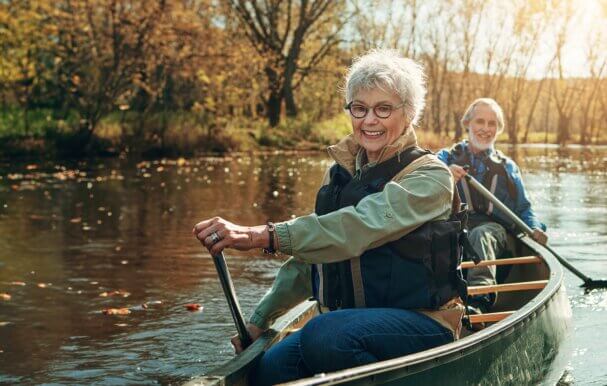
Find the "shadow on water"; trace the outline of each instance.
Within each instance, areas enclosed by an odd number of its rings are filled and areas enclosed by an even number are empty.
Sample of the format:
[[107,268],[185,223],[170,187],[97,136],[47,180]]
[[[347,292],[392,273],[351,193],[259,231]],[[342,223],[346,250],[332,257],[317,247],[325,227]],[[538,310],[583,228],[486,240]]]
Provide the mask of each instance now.
[[[319,183],[329,162],[323,154],[310,154],[164,160],[134,164],[113,160],[51,164],[0,164],[0,293],[10,294],[10,300],[0,300],[0,383],[59,383],[158,384],[176,383],[205,372],[234,355],[228,340],[235,330],[209,256],[190,234],[192,226],[199,220],[218,215],[243,224],[260,224],[269,219],[279,221],[311,212]],[[520,147],[502,149],[520,164],[529,194],[540,216],[548,225],[552,246],[590,276],[607,277],[604,251],[607,244],[607,149]],[[574,352],[567,371],[574,384],[601,384],[607,377],[600,360],[606,349],[599,343],[607,340],[607,336],[599,324],[607,312],[605,291],[584,295],[576,278],[568,274],[567,283],[574,314]],[[227,257],[244,313],[248,315],[272,281],[282,259],[267,259],[255,251],[246,253],[230,251]],[[103,315],[102,309],[127,308],[129,315]],[[188,312],[183,305],[198,302],[205,308],[200,312]]]

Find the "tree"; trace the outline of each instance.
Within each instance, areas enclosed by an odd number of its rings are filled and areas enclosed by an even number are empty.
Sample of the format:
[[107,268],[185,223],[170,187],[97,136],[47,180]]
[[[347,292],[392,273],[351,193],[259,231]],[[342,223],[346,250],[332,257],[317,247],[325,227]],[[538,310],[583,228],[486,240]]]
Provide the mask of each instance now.
[[274,0],[270,1],[252,0],[228,0],[231,7],[245,28],[247,37],[264,62],[264,70],[267,80],[266,113],[270,126],[274,127],[279,123],[282,105],[284,101],[287,116],[295,117],[298,111],[293,92],[310,73],[331,51],[340,41],[339,35],[348,18],[340,17],[339,12],[344,9],[343,1],[322,0],[312,1]]
[[0,2],[0,47],[2,47],[2,56],[0,60],[0,84],[5,87],[4,93],[11,90],[23,111],[23,123],[26,135],[29,134],[30,125],[29,118],[29,112],[32,106],[35,89],[43,86],[46,81],[51,77],[52,57],[54,42],[49,37],[54,35],[55,31],[54,26],[48,23],[51,6],[49,2],[43,1],[11,1],[7,3]]

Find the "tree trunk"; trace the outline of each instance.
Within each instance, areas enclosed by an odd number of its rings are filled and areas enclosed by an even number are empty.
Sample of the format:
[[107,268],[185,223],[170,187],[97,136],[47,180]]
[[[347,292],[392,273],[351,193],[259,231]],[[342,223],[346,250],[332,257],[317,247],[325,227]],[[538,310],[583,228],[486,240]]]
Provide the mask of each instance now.
[[266,114],[270,127],[275,127],[279,124],[280,120],[281,106],[281,97],[278,93],[272,92],[267,100],[266,105],[266,110],[267,108]]
[[270,127],[275,127],[280,123],[281,106],[284,96],[281,90],[278,74],[275,69],[270,66],[266,66],[265,70],[268,80],[269,87],[270,93],[267,99],[266,104],[266,116],[268,119]]
[[295,102],[292,86],[290,81],[285,81],[283,88],[283,95],[285,102],[286,112],[287,116],[293,118],[297,116],[298,111],[297,106]]

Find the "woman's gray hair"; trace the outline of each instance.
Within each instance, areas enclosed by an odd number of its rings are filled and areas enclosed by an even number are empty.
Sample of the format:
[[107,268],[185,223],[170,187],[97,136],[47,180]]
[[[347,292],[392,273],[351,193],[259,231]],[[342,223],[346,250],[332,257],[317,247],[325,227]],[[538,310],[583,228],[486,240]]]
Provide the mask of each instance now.
[[503,111],[501,107],[494,99],[490,98],[478,98],[469,105],[460,122],[463,129],[467,131],[469,124],[474,118],[475,110],[476,106],[481,105],[485,105],[492,109],[492,111],[496,114],[497,122],[497,134],[500,134],[504,129],[504,115]]
[[357,93],[363,89],[370,89],[376,87],[389,92],[395,92],[401,99],[405,113],[409,120],[410,125],[416,124],[424,107],[426,90],[425,85],[425,74],[422,66],[413,60],[402,57],[397,51],[385,49],[374,49],[355,59],[349,69],[345,79],[345,86],[344,90],[346,103],[351,102]]

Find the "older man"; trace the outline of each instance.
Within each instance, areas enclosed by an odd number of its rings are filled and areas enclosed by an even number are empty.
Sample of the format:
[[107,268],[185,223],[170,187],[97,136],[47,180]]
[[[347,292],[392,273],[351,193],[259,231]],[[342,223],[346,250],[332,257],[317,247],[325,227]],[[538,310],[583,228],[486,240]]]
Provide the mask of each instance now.
[[[547,241],[546,226],[538,220],[527,197],[520,172],[515,162],[493,147],[497,137],[504,129],[503,111],[494,99],[481,98],[474,101],[468,108],[461,121],[461,125],[468,134],[468,139],[456,144],[450,149],[443,149],[437,154],[438,158],[448,165],[458,184],[462,201],[467,203],[471,213],[469,238],[480,259],[493,260],[500,257],[506,251],[507,229],[514,229],[514,224],[487,200],[467,184],[463,176],[469,174],[480,182],[517,215],[534,231],[533,238],[544,245]],[[496,283],[496,268],[492,267],[480,267],[469,270],[467,278],[469,285],[490,285]],[[487,312],[496,300],[496,294],[471,297],[469,301],[469,311],[476,313]]]

